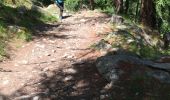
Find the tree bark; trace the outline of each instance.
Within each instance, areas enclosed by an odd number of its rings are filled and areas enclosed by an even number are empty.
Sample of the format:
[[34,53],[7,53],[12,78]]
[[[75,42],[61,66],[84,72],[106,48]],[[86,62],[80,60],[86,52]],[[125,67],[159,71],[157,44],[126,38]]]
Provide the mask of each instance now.
[[139,10],[140,0],[137,1],[136,9],[135,22],[139,21],[137,20],[139,17]]
[[123,11],[123,0],[114,0],[114,1],[115,6],[116,10],[117,15],[118,13],[122,13]]
[[90,9],[93,10],[94,10],[94,0],[89,0],[90,5]]
[[125,14],[129,13],[128,12],[129,6],[129,0],[126,0],[125,5]]
[[148,26],[152,28],[155,28],[156,24],[156,13],[155,15],[156,11],[154,1],[155,0],[142,0],[141,3],[142,4],[141,9],[141,16],[140,20],[142,24]]
[[11,3],[16,4],[16,1],[14,0],[11,1],[13,2]]

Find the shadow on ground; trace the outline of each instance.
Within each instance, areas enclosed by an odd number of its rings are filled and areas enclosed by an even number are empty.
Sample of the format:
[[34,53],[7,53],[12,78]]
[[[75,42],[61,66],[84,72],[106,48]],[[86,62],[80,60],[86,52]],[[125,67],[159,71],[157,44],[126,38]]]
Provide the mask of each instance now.
[[[86,60],[84,61],[78,62],[70,64],[62,64],[62,66],[58,69],[51,71],[47,72],[47,77],[42,77],[42,80],[36,84],[35,84],[30,87],[38,87],[38,92],[45,92],[47,93],[43,95],[41,100],[82,100],[80,99],[89,100],[99,100],[100,98],[101,92],[105,86],[108,82],[99,74],[97,69],[96,68],[95,64],[95,60]],[[19,92],[21,94],[28,94],[22,87],[21,89],[16,92]]]

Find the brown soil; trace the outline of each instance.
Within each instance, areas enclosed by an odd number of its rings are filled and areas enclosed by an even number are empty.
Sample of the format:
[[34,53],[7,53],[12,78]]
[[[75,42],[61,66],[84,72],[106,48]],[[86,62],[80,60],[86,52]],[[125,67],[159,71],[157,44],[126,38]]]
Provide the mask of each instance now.
[[41,25],[35,27],[36,31],[35,33],[34,40],[28,43],[24,43],[17,51],[13,52],[15,56],[11,58],[11,60],[6,61],[0,64],[0,94],[4,95],[13,99],[30,100],[34,99],[35,100],[96,100],[101,99],[101,95],[105,94],[107,93],[102,92],[104,87],[108,83],[101,76],[98,72],[95,66],[95,59],[101,55],[99,52],[94,51],[89,48],[91,44],[92,44],[100,39],[96,34],[103,33],[111,31],[109,27],[108,21],[108,17],[104,14],[99,13],[94,11],[83,11],[80,13],[78,13],[66,18],[60,23],[49,24]]

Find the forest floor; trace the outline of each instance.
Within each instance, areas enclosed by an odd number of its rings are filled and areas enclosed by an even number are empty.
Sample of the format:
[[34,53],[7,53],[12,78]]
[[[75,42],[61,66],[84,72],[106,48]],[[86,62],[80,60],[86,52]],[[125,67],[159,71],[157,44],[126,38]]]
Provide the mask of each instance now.
[[47,24],[40,25],[35,27],[36,32],[34,33],[34,37],[33,41],[27,43],[19,44],[17,42],[11,43],[9,48],[11,53],[11,59],[5,61],[0,64],[0,94],[16,99],[28,100],[32,98],[36,99],[37,98],[42,98],[39,100],[83,100],[100,99],[101,95],[104,94],[102,91],[105,86],[107,85],[107,81],[99,74],[95,66],[95,59],[102,54],[89,48],[96,41],[100,40],[100,37],[95,34],[100,33],[104,33],[112,31],[108,22],[110,18],[106,15],[95,11],[84,11],[68,16],[59,23]]

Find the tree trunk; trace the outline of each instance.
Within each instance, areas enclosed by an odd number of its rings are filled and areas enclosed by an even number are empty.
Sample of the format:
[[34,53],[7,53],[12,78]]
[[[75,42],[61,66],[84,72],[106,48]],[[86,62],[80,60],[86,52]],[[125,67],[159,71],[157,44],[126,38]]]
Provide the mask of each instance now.
[[129,0],[126,0],[125,5],[125,14],[129,13],[128,12],[129,6]]
[[11,1],[13,2],[11,3],[16,4],[16,1],[14,0]]
[[123,0],[114,0],[114,1],[115,6],[116,10],[117,15],[118,13],[122,13],[123,11]]
[[93,10],[94,10],[94,0],[89,0],[90,5],[90,9]]
[[155,7],[154,0],[142,0],[141,3],[142,4],[141,9],[141,17],[140,22],[141,20],[142,24],[148,26],[152,28],[155,28],[156,24],[156,16],[155,15],[156,11]]
[[140,0],[137,1],[136,9],[135,22],[137,22],[139,17],[139,10]]

